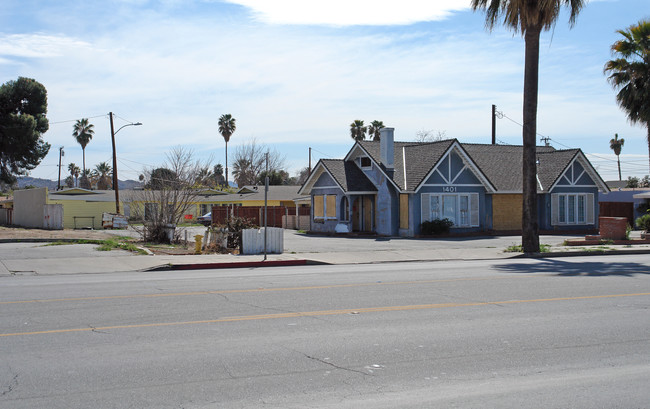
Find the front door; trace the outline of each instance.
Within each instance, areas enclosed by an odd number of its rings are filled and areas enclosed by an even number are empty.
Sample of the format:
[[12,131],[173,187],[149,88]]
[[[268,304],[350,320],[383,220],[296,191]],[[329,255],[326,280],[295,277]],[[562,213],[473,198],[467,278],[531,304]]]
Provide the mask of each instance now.
[[354,232],[360,231],[361,227],[361,220],[360,215],[361,201],[359,197],[356,197],[353,202],[352,217],[352,231],[356,231]]
[[371,232],[373,228],[373,215],[374,209],[372,196],[363,196],[361,197],[356,197],[353,202],[352,217],[352,231],[361,232]]
[[373,228],[373,202],[372,197],[364,196],[363,199],[363,232],[371,232]]

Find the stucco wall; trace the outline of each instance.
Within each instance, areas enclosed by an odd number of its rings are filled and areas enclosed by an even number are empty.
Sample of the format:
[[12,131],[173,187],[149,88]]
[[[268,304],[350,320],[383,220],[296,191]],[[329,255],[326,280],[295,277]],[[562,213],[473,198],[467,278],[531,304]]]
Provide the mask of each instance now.
[[63,225],[65,229],[82,228],[87,228],[102,229],[102,215],[104,212],[109,213],[115,213],[115,202],[95,202],[80,200],[51,200],[50,204],[59,204],[63,205]]
[[39,188],[37,189],[31,189],[14,191],[14,224],[25,227],[43,228],[43,210],[47,200],[47,188]]

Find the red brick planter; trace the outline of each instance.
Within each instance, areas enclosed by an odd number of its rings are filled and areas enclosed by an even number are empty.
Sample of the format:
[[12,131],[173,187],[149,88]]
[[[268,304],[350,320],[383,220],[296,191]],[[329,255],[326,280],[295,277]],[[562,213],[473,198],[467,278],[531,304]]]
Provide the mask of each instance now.
[[626,229],[628,222],[627,218],[623,217],[599,217],[599,221],[600,235],[603,239],[620,240],[624,240],[626,236]]

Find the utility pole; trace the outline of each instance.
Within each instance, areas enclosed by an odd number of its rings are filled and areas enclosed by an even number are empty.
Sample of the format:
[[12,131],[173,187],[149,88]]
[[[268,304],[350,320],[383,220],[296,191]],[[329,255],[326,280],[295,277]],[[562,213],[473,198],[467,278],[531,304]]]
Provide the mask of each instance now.
[[118,181],[116,150],[115,141],[115,136],[113,120],[113,113],[109,112],[110,123],[112,143],[113,159],[113,187],[115,194],[115,201],[116,213],[120,214],[119,194]]
[[308,177],[312,176],[311,175],[311,171],[312,167],[311,165],[312,149],[313,148],[309,147],[309,160],[308,173]]
[[115,135],[123,128],[129,126],[139,126],[143,124],[139,122],[135,123],[130,123],[122,126],[116,131],[114,131],[113,116],[115,115],[111,112],[109,112],[109,116],[110,122],[112,145],[113,155],[113,188],[115,193],[115,197],[116,213],[120,214],[119,197],[118,177],[117,170],[116,145],[115,144]]
[[495,145],[496,143],[496,105],[492,104],[492,145]]
[[58,170],[58,179],[57,190],[61,190],[61,184],[60,182],[61,178],[61,174],[62,158],[64,155],[64,147],[62,146],[58,149],[60,150]]
[[268,166],[269,154],[267,150],[266,157],[266,171],[265,184],[264,207],[264,261],[268,260],[267,259],[267,226],[268,228],[267,221],[267,202],[269,186]]

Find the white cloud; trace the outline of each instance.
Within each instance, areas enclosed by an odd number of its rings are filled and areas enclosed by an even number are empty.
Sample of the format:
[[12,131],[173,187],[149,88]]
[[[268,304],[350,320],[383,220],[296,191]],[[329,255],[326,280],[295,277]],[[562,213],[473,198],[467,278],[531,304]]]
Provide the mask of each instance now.
[[261,21],[273,24],[324,25],[344,26],[355,25],[403,25],[426,21],[436,21],[448,17],[452,12],[469,9],[469,0],[424,1],[420,0],[382,1],[370,0],[336,0],[316,1],[294,0],[225,0],[250,8]]
[[89,47],[89,43],[65,36],[61,36],[40,34],[14,34],[12,35],[0,35],[0,55],[8,56],[34,58],[45,58],[66,55],[70,50],[77,49],[84,49]]

